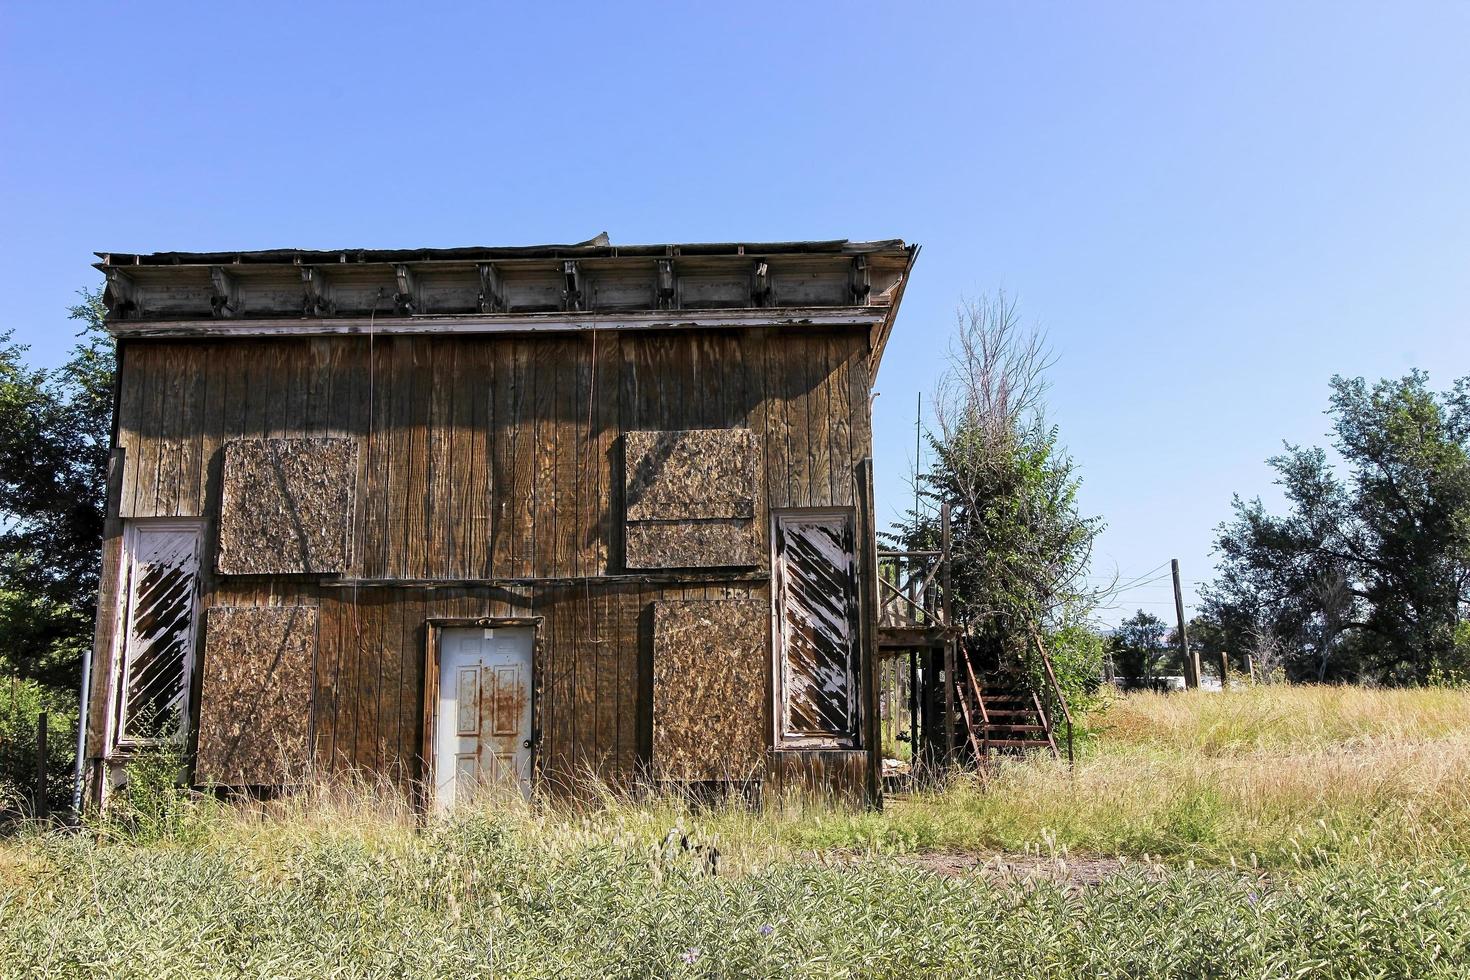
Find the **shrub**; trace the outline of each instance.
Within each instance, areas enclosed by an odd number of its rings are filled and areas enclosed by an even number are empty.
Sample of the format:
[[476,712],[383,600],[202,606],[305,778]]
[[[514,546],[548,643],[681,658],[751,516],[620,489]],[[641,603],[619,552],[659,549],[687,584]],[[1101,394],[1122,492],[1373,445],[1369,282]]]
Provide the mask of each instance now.
[[0,683],[0,823],[32,814],[35,800],[37,735],[38,717],[44,710],[48,715],[46,793],[48,808],[53,814],[70,810],[77,718],[75,699],[65,697],[35,681],[12,678]]

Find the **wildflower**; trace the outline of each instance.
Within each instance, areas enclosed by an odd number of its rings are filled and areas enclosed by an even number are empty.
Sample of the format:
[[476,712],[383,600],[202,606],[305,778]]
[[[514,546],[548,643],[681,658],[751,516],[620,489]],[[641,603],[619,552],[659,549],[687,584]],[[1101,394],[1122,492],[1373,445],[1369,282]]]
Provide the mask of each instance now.
[[1257,904],[1259,900],[1259,895],[1253,890],[1247,893],[1247,901],[1253,906]]
[[774,933],[774,927],[770,924],[763,924],[759,929],[760,935],[768,937]]
[[690,948],[681,954],[681,958],[685,964],[692,965],[700,958],[700,950],[696,948]]

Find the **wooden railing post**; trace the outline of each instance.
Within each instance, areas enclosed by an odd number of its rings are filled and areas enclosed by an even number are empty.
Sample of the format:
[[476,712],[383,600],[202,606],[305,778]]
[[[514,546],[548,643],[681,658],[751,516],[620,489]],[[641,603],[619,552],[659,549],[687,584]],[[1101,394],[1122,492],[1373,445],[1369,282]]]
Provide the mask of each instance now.
[[946,632],[944,648],[944,764],[952,764],[955,754],[955,715],[956,671],[952,615],[951,588],[951,541],[950,504],[946,502],[941,505],[941,566],[940,625]]
[[1063,714],[1066,726],[1067,757],[1069,766],[1074,765],[1073,734],[1073,722],[1065,695],[1056,678],[1050,659],[1040,635],[1039,629],[1032,627],[1032,637],[1042,661],[1047,678]]

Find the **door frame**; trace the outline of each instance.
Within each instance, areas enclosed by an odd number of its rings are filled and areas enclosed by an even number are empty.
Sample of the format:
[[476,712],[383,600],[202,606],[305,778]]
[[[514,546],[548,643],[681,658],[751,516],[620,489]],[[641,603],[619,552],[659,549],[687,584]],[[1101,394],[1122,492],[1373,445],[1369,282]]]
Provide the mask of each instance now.
[[137,554],[139,534],[148,531],[196,531],[196,568],[191,598],[193,608],[189,644],[184,663],[185,683],[183,710],[185,749],[191,756],[197,740],[197,719],[198,687],[203,641],[205,560],[208,528],[203,517],[166,517],[161,518],[123,518],[121,534],[122,542],[117,570],[117,600],[111,613],[113,625],[102,757],[109,759],[128,757],[141,747],[158,744],[160,740],[138,740],[125,737],[125,703],[129,663],[127,648],[134,609],[133,561]]
[[542,660],[543,616],[505,617],[433,617],[426,620],[424,692],[422,710],[423,738],[415,805],[423,813],[433,812],[435,802],[437,754],[434,737],[439,695],[441,632],[446,629],[471,628],[528,628],[532,629],[531,756],[531,793],[535,796],[542,780],[542,735],[541,698],[543,681]]
[[[870,750],[870,738],[865,726],[868,715],[867,691],[871,687],[864,670],[863,620],[861,595],[862,581],[862,543],[857,508],[847,506],[771,508],[769,549],[770,573],[772,742],[774,750],[820,750],[853,751]],[[849,670],[850,683],[858,689],[849,692],[849,708],[852,713],[853,735],[849,738],[810,736],[789,737],[786,733],[785,672],[786,668],[785,621],[783,602],[784,579],[779,562],[781,527],[784,518],[807,519],[839,519],[846,522],[853,535],[853,561],[849,580],[852,587],[848,605],[849,622],[852,628]]]

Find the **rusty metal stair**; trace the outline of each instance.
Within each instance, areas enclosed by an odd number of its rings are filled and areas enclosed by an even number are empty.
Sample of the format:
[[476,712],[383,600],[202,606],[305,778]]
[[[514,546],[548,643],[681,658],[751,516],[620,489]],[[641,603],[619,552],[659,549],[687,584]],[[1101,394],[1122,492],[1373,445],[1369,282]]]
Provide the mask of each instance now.
[[969,655],[961,650],[956,652],[959,663],[956,691],[965,738],[977,762],[997,756],[1016,756],[1043,749],[1060,758],[1052,723],[1039,698],[1020,677],[1000,672],[977,673]]

